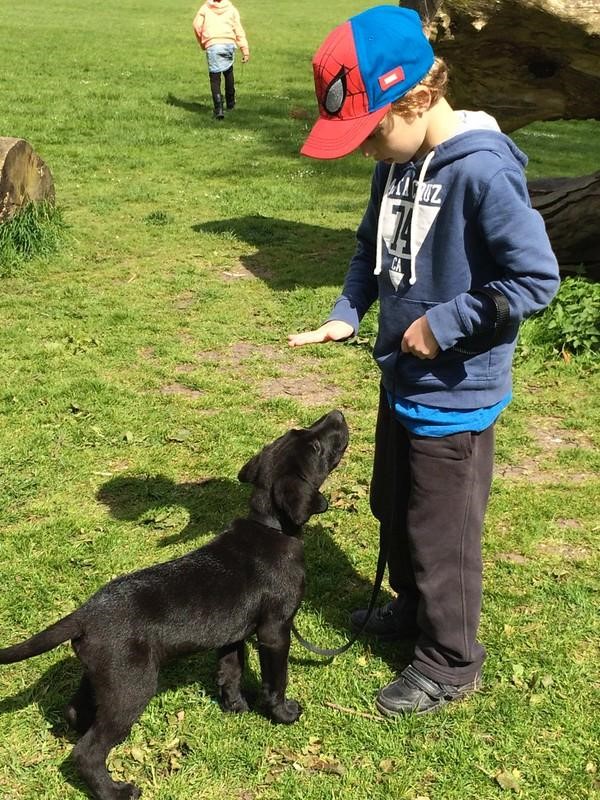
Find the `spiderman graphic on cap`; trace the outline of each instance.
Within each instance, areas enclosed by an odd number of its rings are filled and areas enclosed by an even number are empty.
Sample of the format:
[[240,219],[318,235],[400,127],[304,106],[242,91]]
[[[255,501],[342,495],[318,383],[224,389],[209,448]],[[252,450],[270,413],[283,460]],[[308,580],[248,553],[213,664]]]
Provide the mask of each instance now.
[[423,32],[420,18],[416,12],[395,6],[378,6],[355,16],[333,30],[319,48],[313,59],[314,81],[320,116],[303,145],[300,153],[315,158],[328,159],[341,157],[355,150],[374,129],[387,113],[392,102],[398,99],[419,82],[432,66],[434,59],[433,52]]

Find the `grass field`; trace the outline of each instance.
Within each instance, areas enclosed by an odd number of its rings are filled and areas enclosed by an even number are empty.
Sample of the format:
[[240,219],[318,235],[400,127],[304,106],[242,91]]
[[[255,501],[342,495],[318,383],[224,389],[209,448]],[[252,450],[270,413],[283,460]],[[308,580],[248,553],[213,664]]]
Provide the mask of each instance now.
[[[354,0],[297,3],[239,0],[253,59],[238,71],[238,108],[221,123],[213,122],[205,63],[190,29],[196,6],[167,0],[39,3],[23,0],[3,8],[0,135],[26,138],[52,169],[69,236],[56,256],[4,271],[0,288],[0,643],[15,643],[70,611],[111,577],[197,548],[245,508],[248,491],[235,480],[240,466],[266,442],[293,425],[308,424],[329,408],[342,407],[351,428],[351,446],[325,488],[332,507],[305,530],[308,592],[297,622],[305,635],[328,647],[345,641],[348,611],[367,600],[377,557],[377,531],[367,506],[378,378],[369,353],[377,318],[370,312],[354,344],[289,350],[285,335],[322,321],[339,290],[368,193],[371,164],[356,156],[332,164],[302,159],[297,152],[314,116],[310,56],[329,28],[364,6]],[[333,663],[323,663],[292,644],[289,693],[305,707],[298,725],[277,728],[260,715],[224,716],[215,701],[214,653],[199,654],[164,669],[159,692],[110,763],[114,775],[135,781],[149,800],[487,800],[511,796],[531,800],[574,800],[599,797],[598,606],[598,372],[589,361],[542,356],[532,348],[520,348],[515,370],[515,399],[498,423],[498,464],[485,531],[485,589],[481,637],[488,650],[482,693],[436,716],[388,722],[376,718],[372,698],[411,655],[395,647],[360,643]],[[0,670],[0,799],[5,800],[69,800],[88,796],[70,761],[73,739],[62,722],[61,708],[78,680],[78,663],[67,647]],[[600,158],[599,122],[538,124],[514,135],[531,157],[529,176],[579,174],[597,169]],[[258,686],[257,655],[251,647],[249,688]]]

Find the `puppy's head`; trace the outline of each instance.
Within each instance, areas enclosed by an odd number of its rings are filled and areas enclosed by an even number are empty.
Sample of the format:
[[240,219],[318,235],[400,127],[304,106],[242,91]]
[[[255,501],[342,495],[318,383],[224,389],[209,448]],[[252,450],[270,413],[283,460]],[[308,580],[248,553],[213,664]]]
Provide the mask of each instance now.
[[254,488],[251,500],[251,507],[259,513],[277,517],[285,528],[288,521],[295,527],[300,527],[314,514],[327,510],[329,504],[319,490],[326,477],[338,464],[348,444],[349,433],[345,419],[341,411],[333,410],[307,428],[293,429],[266,446],[243,466],[238,475],[240,481],[252,484]]

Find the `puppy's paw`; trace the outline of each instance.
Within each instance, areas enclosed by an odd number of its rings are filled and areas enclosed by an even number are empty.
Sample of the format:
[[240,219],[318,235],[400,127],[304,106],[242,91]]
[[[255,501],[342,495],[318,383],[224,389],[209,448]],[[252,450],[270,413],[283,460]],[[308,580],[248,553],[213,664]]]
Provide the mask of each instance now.
[[136,800],[141,797],[141,790],[133,784],[124,782],[115,782],[114,800]]
[[63,710],[63,716],[68,725],[73,729],[77,730],[78,721],[77,716],[77,712],[73,704],[67,704]]
[[285,724],[292,724],[298,720],[302,713],[302,708],[298,702],[292,699],[287,699],[282,704],[271,707],[271,714],[274,721]]
[[222,697],[220,703],[223,711],[227,713],[234,713],[239,714],[247,712],[249,710],[249,706],[245,698],[240,694],[238,697],[232,700],[227,700]]

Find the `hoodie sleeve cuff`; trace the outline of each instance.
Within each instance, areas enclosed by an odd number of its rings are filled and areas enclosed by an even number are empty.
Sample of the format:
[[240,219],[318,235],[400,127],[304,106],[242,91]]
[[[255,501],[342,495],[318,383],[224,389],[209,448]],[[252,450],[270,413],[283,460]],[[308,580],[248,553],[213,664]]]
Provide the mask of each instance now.
[[494,327],[495,308],[491,300],[482,295],[465,293],[446,303],[442,303],[428,310],[426,316],[433,334],[441,350],[446,350],[452,347],[462,338],[472,336]]
[[356,308],[347,297],[341,296],[336,302],[326,322],[333,321],[342,321],[350,325],[353,329],[353,335],[358,334],[359,322],[359,316]]

